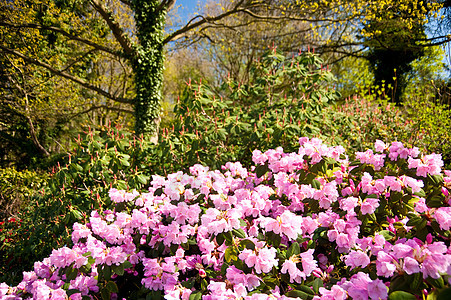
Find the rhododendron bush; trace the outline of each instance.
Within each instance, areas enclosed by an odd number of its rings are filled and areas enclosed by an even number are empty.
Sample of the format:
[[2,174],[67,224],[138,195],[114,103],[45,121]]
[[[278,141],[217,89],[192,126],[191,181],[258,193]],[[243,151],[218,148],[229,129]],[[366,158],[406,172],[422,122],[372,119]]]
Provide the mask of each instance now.
[[74,246],[53,250],[50,257],[34,264],[34,271],[24,273],[24,280],[15,287],[0,284],[1,299],[31,298],[40,299],[111,299],[135,298],[158,299],[282,299],[450,299],[451,265],[450,229],[451,223],[451,171],[442,171],[443,163],[439,154],[422,155],[416,148],[408,149],[398,142],[387,144],[377,140],[374,150],[356,153],[356,161],[350,162],[343,147],[328,147],[317,139],[300,138],[300,150],[296,153],[284,153],[282,148],[252,153],[255,166],[248,170],[239,163],[227,163],[222,170],[211,171],[199,164],[190,168],[190,175],[179,172],[166,177],[153,176],[148,192],[110,190],[110,199],[117,204],[113,211],[93,211],[87,224],[74,224],[72,236]]

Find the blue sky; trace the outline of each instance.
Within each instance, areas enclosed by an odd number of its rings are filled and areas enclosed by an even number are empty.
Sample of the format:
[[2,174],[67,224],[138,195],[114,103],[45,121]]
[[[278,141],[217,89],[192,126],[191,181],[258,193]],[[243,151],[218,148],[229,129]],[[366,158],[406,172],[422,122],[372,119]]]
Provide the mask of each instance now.
[[176,0],[175,6],[181,6],[178,11],[178,12],[180,16],[183,21],[187,22],[193,14],[193,13],[197,11],[196,7],[198,4],[202,4],[205,3],[205,0]]

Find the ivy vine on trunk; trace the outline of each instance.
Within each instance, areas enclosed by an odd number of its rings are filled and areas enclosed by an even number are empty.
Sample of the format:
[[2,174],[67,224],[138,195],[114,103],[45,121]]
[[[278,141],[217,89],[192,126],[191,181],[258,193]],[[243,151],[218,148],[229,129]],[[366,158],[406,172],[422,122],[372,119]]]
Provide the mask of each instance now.
[[139,134],[149,134],[153,137],[157,137],[161,106],[161,91],[163,79],[164,57],[163,51],[164,29],[167,10],[168,6],[162,6],[159,1],[139,0],[134,0],[133,5],[137,30],[137,36],[140,42],[136,52],[136,56],[132,58],[132,67],[135,74],[136,96],[134,103],[135,111],[135,131]]

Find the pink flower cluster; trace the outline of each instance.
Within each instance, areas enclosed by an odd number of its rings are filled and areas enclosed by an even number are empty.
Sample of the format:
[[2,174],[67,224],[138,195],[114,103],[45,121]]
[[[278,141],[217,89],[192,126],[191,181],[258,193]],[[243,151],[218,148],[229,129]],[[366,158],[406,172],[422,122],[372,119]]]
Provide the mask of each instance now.
[[[74,224],[72,238],[74,246],[54,250],[49,258],[35,264],[34,271],[25,273],[23,281],[16,287],[0,284],[0,299],[80,299],[84,296],[94,299],[106,290],[111,297],[124,297],[127,288],[119,278],[137,278],[147,294],[161,292],[165,299],[186,299],[199,296],[203,299],[288,299],[302,291],[315,299],[387,299],[396,282],[394,278],[419,274],[430,292],[436,287],[428,285],[428,279],[443,279],[446,286],[451,275],[451,251],[449,233],[451,226],[451,210],[449,193],[451,172],[446,171],[443,185],[434,186],[424,178],[429,175],[440,176],[443,163],[438,155],[419,156],[418,149],[407,149],[399,141],[389,145],[377,140],[375,147],[376,154],[371,150],[356,153],[357,162],[350,163],[342,147],[328,147],[317,139],[300,138],[298,153],[284,153],[282,148],[252,152],[257,169],[265,166],[266,173],[262,175],[244,168],[239,162],[226,164],[221,171],[212,171],[201,165],[191,166],[189,175],[179,171],[166,177],[154,175],[148,191],[144,193],[110,190],[110,197],[114,203],[125,203],[120,210],[93,211],[87,224]],[[405,170],[397,168],[398,163],[408,166]]]

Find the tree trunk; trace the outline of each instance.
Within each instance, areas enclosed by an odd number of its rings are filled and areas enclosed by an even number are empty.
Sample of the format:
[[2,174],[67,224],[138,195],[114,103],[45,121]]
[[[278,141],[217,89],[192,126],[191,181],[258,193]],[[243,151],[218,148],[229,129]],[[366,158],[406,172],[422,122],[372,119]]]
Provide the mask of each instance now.
[[160,119],[161,104],[164,61],[163,45],[164,35],[164,29],[167,7],[160,5],[160,1],[154,0],[135,0],[133,2],[139,47],[136,51],[137,56],[132,58],[132,65],[134,72],[136,88],[136,97],[134,102],[135,108],[135,132],[139,135],[143,134],[146,137],[156,142],[158,139],[158,130]]

